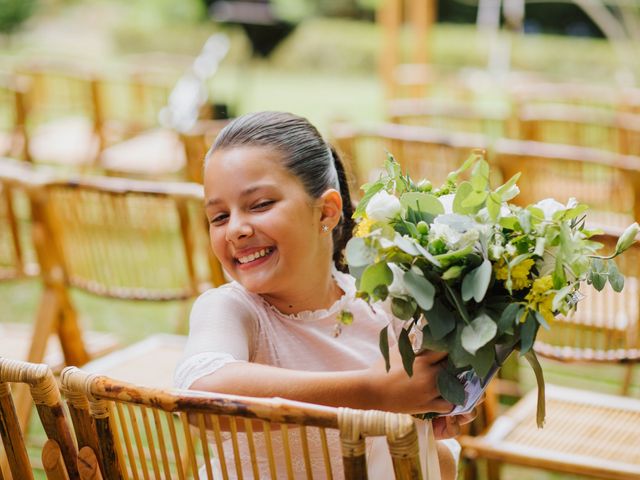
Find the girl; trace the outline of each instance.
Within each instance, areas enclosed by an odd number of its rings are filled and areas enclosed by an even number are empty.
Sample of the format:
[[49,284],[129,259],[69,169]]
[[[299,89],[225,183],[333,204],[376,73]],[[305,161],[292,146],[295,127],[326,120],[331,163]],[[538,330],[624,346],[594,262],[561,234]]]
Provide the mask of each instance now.
[[[175,372],[177,387],[261,397],[278,397],[333,406],[415,413],[429,411],[447,413],[453,406],[439,396],[435,380],[445,354],[430,351],[417,357],[412,378],[404,372],[399,354],[391,355],[391,370],[387,373],[378,346],[379,331],[394,319],[382,308],[372,308],[355,296],[355,279],[342,271],[341,253],[353,230],[350,196],[343,165],[315,128],[305,119],[288,113],[265,112],[241,116],[222,130],[206,157],[204,179],[206,214],[210,224],[210,238],[212,249],[233,282],[204,293],[193,306],[185,355]],[[441,417],[433,424],[437,437],[446,438],[457,434],[458,425],[469,418]],[[454,450],[440,444],[438,448],[443,478],[455,478]],[[381,466],[370,462],[370,478],[392,478],[391,464]],[[354,322],[337,335],[337,318],[344,309],[353,314]]]

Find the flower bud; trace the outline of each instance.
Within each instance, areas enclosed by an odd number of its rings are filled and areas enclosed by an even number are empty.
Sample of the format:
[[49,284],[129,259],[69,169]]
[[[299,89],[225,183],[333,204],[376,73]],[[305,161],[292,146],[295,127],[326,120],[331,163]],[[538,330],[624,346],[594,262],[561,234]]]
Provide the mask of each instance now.
[[636,237],[640,231],[640,227],[637,222],[635,222],[627,227],[623,234],[619,238],[616,247],[616,254],[620,254],[630,247],[635,241]]

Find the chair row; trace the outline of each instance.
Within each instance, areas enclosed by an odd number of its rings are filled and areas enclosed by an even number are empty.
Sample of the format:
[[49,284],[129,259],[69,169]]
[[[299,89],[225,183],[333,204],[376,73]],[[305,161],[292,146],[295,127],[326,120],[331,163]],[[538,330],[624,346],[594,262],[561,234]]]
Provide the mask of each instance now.
[[[523,175],[518,183],[521,193],[513,201],[524,206],[550,196],[564,203],[572,196],[592,207],[590,219],[597,223],[620,227],[633,222],[640,214],[640,157],[620,155],[602,150],[538,142],[503,139],[492,140],[486,136],[476,133],[452,132],[424,127],[388,123],[362,129],[348,124],[334,124],[330,135],[343,154],[357,186],[362,185],[376,176],[383,163],[385,150],[390,151],[414,179],[429,178],[436,186],[445,181],[448,173],[458,168],[474,149],[481,149],[503,178],[507,179],[519,171]],[[360,194],[354,189],[356,201]]]
[[334,408],[274,398],[254,398],[210,393],[143,387],[98,375],[92,375],[75,367],[67,367],[59,379],[69,411],[64,408],[61,393],[49,367],[0,357],[0,435],[8,463],[4,478],[27,480],[35,478],[15,411],[10,385],[17,389],[28,388],[48,440],[42,452],[43,467],[49,480],[85,479],[168,478],[242,478],[246,475],[294,478],[294,471],[302,470],[307,477],[358,479],[366,478],[367,462],[365,439],[376,437],[386,438],[396,479],[422,479],[416,427],[410,415],[385,412]]

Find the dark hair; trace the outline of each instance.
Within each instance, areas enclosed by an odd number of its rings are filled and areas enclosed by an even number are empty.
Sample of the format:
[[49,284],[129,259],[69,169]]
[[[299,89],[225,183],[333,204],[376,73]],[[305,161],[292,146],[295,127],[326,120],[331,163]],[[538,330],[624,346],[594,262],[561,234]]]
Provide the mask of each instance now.
[[234,120],[220,132],[207,155],[207,159],[216,151],[243,146],[274,148],[282,154],[284,167],[294,175],[300,179],[307,193],[313,198],[319,198],[327,189],[332,188],[339,190],[343,205],[343,211],[340,222],[333,232],[333,259],[338,268],[344,271],[346,268],[342,261],[342,252],[352,234],[354,225],[352,217],[353,209],[345,170],[342,162],[335,149],[327,144],[318,131],[307,119],[293,114],[281,112],[259,112],[242,116]]

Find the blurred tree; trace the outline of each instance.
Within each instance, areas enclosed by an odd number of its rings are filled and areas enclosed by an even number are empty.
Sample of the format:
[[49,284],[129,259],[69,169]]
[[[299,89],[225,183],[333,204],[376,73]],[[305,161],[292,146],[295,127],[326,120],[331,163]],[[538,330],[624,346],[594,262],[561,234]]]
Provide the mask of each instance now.
[[6,34],[8,35],[15,32],[34,12],[36,8],[37,0],[0,0],[0,33]]

